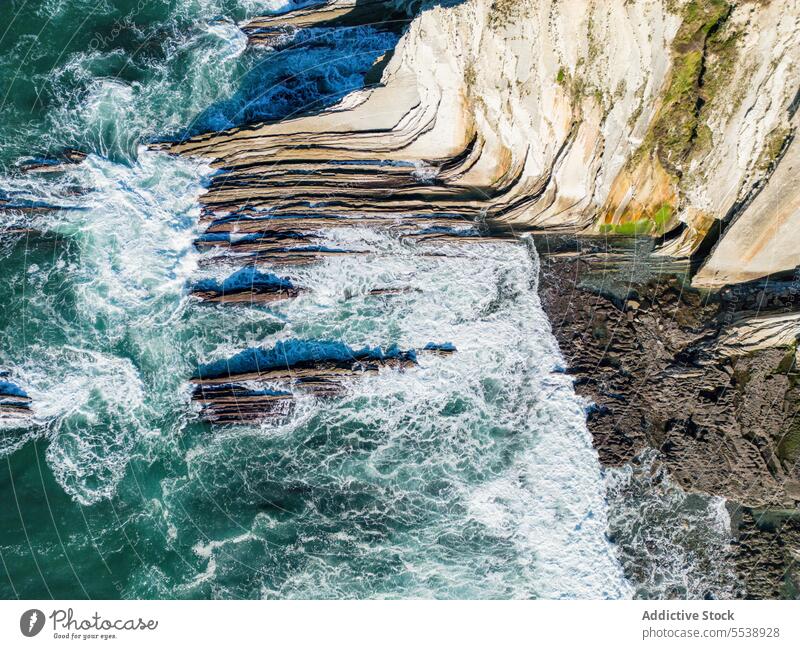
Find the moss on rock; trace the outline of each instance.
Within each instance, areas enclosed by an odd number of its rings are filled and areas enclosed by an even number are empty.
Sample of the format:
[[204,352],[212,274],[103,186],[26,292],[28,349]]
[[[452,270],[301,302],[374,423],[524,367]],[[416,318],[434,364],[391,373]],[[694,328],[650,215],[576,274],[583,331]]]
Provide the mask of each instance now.
[[[709,105],[723,88],[735,60],[737,34],[723,31],[724,24],[730,14],[732,5],[725,0],[692,0],[682,7],[682,22],[672,43],[672,68],[661,97],[660,105],[639,147],[615,181],[598,224],[599,232],[626,236],[641,234],[661,235],[678,225],[676,213],[680,205],[680,186],[687,160],[710,149],[713,144],[713,134],[707,123]],[[659,178],[657,183],[649,182],[653,178]],[[625,199],[631,195],[635,196],[634,200]]]
[[[642,153],[649,152],[658,156],[665,169],[678,178],[682,175],[682,163],[689,156],[702,125],[701,114],[703,106],[712,98],[704,84],[704,78],[707,73],[710,37],[717,32],[731,10],[730,4],[723,0],[693,0],[684,7],[683,21],[673,42],[673,66],[668,85],[663,96],[663,101],[642,146]],[[728,49],[732,45],[725,39],[722,43]],[[704,139],[709,139],[708,133],[704,133]]]

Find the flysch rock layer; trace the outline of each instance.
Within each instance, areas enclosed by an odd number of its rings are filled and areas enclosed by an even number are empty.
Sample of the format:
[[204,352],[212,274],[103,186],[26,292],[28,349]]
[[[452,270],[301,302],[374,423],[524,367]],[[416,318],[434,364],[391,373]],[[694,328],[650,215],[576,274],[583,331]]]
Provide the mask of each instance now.
[[[458,214],[465,218],[485,217],[520,227],[663,235],[661,254],[687,258],[709,243],[732,221],[694,282],[701,286],[719,286],[793,269],[800,264],[800,249],[793,244],[799,218],[800,187],[788,181],[796,167],[797,147],[793,142],[800,75],[800,2],[621,0],[552,3],[546,0],[468,0],[454,6],[432,6],[412,21],[385,68],[380,86],[355,93],[323,114],[199,136],[171,147],[171,151],[209,157],[226,172],[215,179],[205,199],[210,213],[307,210],[316,213],[373,216],[391,213]],[[280,22],[301,27],[332,21],[367,22],[391,15],[395,3],[347,0],[304,9],[288,16],[253,21],[245,28],[256,42]],[[745,242],[749,246],[744,263],[734,263]],[[750,235],[753,228],[760,230],[757,242]]]
[[[309,263],[320,255],[364,252],[325,249],[320,231],[335,225],[367,225],[423,237],[429,226],[445,229],[478,221],[559,236],[651,237],[665,268],[681,258],[700,270],[690,277],[633,269],[613,291],[596,273],[620,272],[625,258],[612,250],[565,255],[542,247],[542,301],[580,392],[595,404],[588,423],[603,463],[625,464],[647,447],[657,448],[672,477],[687,490],[724,495],[734,502],[737,569],[750,597],[794,596],[799,590],[796,504],[800,500],[797,333],[800,294],[794,284],[777,290],[758,281],[792,273],[800,264],[800,183],[796,183],[798,106],[800,97],[800,0],[573,0],[466,0],[442,6],[430,1],[408,27],[391,56],[375,64],[381,82],[351,94],[333,108],[312,115],[202,135],[161,148],[206,158],[220,170],[202,198],[207,237],[200,245],[249,254],[248,263]],[[331,24],[351,25],[395,20],[397,2],[337,0],[281,16],[256,20],[243,27],[254,45],[269,45],[297,28]],[[289,405],[289,397],[227,382],[219,387],[195,385],[208,418],[225,422],[262,416],[266,401]],[[286,235],[302,243],[302,251],[281,244]],[[717,291],[727,285],[737,292],[731,296]],[[244,396],[245,412],[233,411]]]
[[[193,386],[192,400],[200,405],[200,416],[207,421],[218,424],[237,424],[277,420],[293,412],[295,391],[321,398],[340,395],[344,392],[348,383],[361,377],[387,370],[401,370],[414,367],[417,363],[417,350],[403,351],[393,348],[383,350],[379,348],[355,350],[339,343],[312,341],[283,341],[271,349],[253,348],[245,350],[230,358],[198,368],[198,372],[190,381]],[[454,345],[430,343],[419,352],[429,354],[451,354],[456,352]]]

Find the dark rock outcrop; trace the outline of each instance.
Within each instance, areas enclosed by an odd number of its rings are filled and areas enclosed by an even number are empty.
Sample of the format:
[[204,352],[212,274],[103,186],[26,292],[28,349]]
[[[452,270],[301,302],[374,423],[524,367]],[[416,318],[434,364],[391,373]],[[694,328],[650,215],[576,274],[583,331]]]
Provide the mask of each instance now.
[[734,553],[737,568],[749,597],[787,596],[799,576],[797,522],[792,516],[783,516],[784,523],[767,529],[753,518],[752,508],[761,508],[760,521],[775,517],[769,512],[795,512],[800,498],[800,375],[794,346],[766,347],[735,356],[721,353],[719,343],[728,323],[753,312],[792,313],[800,294],[791,283],[768,292],[756,286],[743,286],[720,293],[700,292],[688,286],[688,270],[663,266],[644,251],[608,243],[599,237],[580,240],[543,237],[536,242],[541,254],[540,295],[579,393],[592,402],[586,418],[602,463],[615,466],[629,462],[646,449],[655,447],[673,479],[686,491],[720,495],[730,500],[733,520],[741,522]]
[[22,418],[30,416],[32,413],[30,406],[32,401],[25,391],[13,382],[8,381],[6,373],[0,373],[0,419],[5,418]]
[[[338,342],[289,340],[278,343],[270,349],[250,348],[230,358],[200,366],[191,381],[194,386],[192,400],[201,404],[201,417],[212,423],[249,423],[279,418],[290,414],[293,406],[293,393],[297,391],[317,397],[330,397],[342,394],[348,381],[385,370],[401,370],[417,364],[417,352],[413,350],[403,351],[394,346],[387,349],[365,347],[357,350]],[[454,345],[429,343],[421,350],[427,353],[448,354],[456,351]]]
[[217,303],[267,303],[291,299],[298,296],[302,290],[296,286],[287,278],[282,278],[270,273],[263,273],[252,267],[246,267],[237,271],[221,282],[209,279],[198,282],[191,288],[191,293],[203,301]]
[[769,599],[800,599],[800,515],[797,510],[769,510],[744,508],[736,511],[732,517],[735,536],[732,550],[736,567],[746,593],[750,598]]

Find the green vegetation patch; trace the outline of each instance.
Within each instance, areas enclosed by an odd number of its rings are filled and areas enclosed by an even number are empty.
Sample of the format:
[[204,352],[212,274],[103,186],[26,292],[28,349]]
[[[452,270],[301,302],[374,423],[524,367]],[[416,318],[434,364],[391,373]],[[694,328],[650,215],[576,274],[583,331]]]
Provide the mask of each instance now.
[[665,202],[658,210],[653,213],[634,220],[616,224],[610,223],[600,225],[599,231],[603,234],[611,234],[621,236],[660,235],[665,233],[671,222],[674,212],[673,206]]
[[600,227],[600,233],[605,234],[611,234],[621,236],[637,236],[650,234],[652,226],[652,222],[647,218],[616,224],[602,224]]
[[658,234],[663,234],[666,230],[672,219],[674,211],[673,207],[665,202],[651,217],[654,225],[653,231]]
[[795,420],[783,436],[780,441],[777,448],[777,454],[780,459],[786,462],[794,464],[800,456],[800,421]]
[[681,177],[681,163],[688,157],[700,135],[700,141],[710,145],[710,133],[703,129],[702,111],[720,84],[705,86],[705,80],[710,62],[716,67],[723,61],[733,61],[733,39],[714,38],[730,13],[731,5],[724,0],[693,0],[685,6],[683,20],[673,43],[673,66],[669,85],[664,94],[663,103],[639,151],[656,153],[665,170],[677,177]]

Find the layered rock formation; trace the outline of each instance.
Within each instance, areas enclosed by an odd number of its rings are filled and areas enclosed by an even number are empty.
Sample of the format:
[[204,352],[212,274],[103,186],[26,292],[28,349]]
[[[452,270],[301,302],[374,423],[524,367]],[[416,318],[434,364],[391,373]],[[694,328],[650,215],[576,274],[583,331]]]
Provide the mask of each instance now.
[[[686,258],[711,245],[728,223],[733,224],[694,281],[698,285],[719,285],[791,270],[800,263],[792,237],[798,217],[797,186],[788,181],[796,165],[796,130],[800,72],[794,52],[800,47],[800,4],[791,3],[708,0],[669,2],[658,0],[553,3],[543,0],[469,0],[453,7],[431,7],[413,21],[384,70],[381,85],[349,96],[342,104],[320,115],[198,137],[173,147],[173,151],[210,157],[227,172],[214,181],[207,205],[217,214],[246,205],[248,214],[263,208],[369,215],[398,212],[482,216],[517,226],[625,234],[642,233],[665,235],[659,253]],[[351,24],[395,17],[398,3],[344,1],[282,17],[255,21],[245,28],[257,43],[286,24],[303,27],[335,20]],[[740,250],[744,239],[752,247],[743,263],[732,263],[731,250]],[[760,230],[758,239],[751,239],[752,223]],[[780,195],[781,207],[770,209]]]
[[655,267],[647,252],[622,246],[595,239],[576,240],[541,236],[537,242],[541,256],[540,294],[578,391],[592,401],[587,420],[602,462],[613,467],[628,463],[650,448],[657,449],[672,478],[687,491],[722,495],[728,499],[734,533],[733,560],[748,597],[798,596],[800,586],[797,504],[800,500],[800,403],[798,359],[795,341],[800,288],[791,282],[772,290],[744,285],[718,293],[699,292],[690,285],[690,275],[672,266]]
[[0,372],[0,420],[5,419],[17,419],[29,417],[32,413],[30,406],[32,401],[25,391],[15,384],[5,379],[7,376],[5,372]]
[[[790,278],[800,263],[800,184],[795,182],[799,152],[796,137],[800,96],[800,2],[741,0],[580,0],[557,3],[546,0],[467,0],[445,6],[430,2],[409,25],[393,54],[376,62],[372,85],[318,114],[202,135],[165,147],[174,153],[201,156],[220,169],[202,200],[206,232],[197,244],[246,263],[307,264],[327,255],[364,253],[325,246],[324,229],[341,225],[392,229],[420,240],[534,229],[543,258],[542,298],[580,391],[595,403],[589,422],[601,459],[608,464],[626,463],[646,447],[658,448],[673,477],[685,488],[723,495],[734,500],[741,531],[737,558],[743,575],[765,559],[771,574],[745,583],[751,596],[797,593],[796,542],[779,536],[782,525],[764,524],[764,510],[794,529],[793,507],[800,497],[796,342],[800,328],[797,312],[800,289]],[[404,23],[403,2],[339,0],[243,26],[254,45],[274,45],[295,29],[328,24]],[[229,421],[231,400],[243,399],[257,410],[267,402],[280,404],[286,395],[241,386],[228,376],[215,394],[198,379],[196,395],[212,420]],[[635,252],[607,241],[635,239]],[[227,292],[218,286],[203,295],[214,300]],[[566,249],[550,237],[570,234]]]
[[[416,365],[417,355],[414,350],[367,348],[355,350],[341,343],[291,340],[279,343],[272,349],[250,348],[232,357],[200,367],[196,376],[191,379],[194,389],[192,399],[201,405],[201,415],[212,423],[247,423],[278,419],[291,413],[295,391],[319,397],[328,397],[342,394],[348,381],[385,370],[402,370]],[[434,353],[451,353],[456,350],[451,346],[429,343],[422,351]]]

